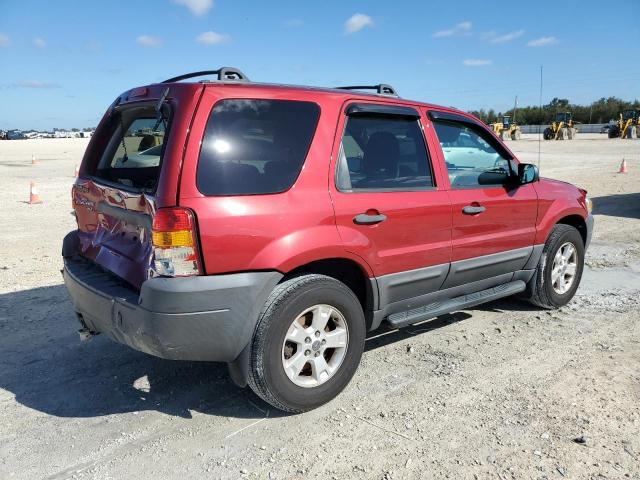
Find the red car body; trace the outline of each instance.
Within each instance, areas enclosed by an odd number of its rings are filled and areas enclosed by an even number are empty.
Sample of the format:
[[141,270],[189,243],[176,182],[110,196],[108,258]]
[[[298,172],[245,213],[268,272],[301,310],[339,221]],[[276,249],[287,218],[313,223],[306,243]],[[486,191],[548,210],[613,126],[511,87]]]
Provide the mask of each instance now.
[[[173,207],[187,208],[195,218],[200,276],[214,278],[248,272],[276,272],[279,279],[297,271],[313,271],[317,265],[323,271],[335,268],[366,279],[366,287],[357,288],[365,306],[369,329],[376,328],[388,315],[420,305],[421,285],[434,285],[433,291],[461,287],[469,276],[452,276],[450,266],[507,252],[530,252],[544,243],[554,225],[562,222],[577,227],[588,244],[590,222],[585,191],[566,183],[544,179],[509,189],[501,187],[452,188],[441,146],[431,115],[435,112],[464,118],[500,142],[490,130],[474,117],[454,109],[386,96],[364,94],[352,91],[233,82],[155,84],[131,90],[118,97],[117,108],[162,100],[166,91],[173,111],[157,186],[153,194],[131,191],[98,181],[90,170],[109,142],[109,136],[100,134],[106,129],[113,107],[105,116],[88,146],[72,195],[79,227],[66,256],[78,254],[126,282],[135,303],[155,312],[155,307],[144,302],[145,284],[178,284],[180,279],[148,278],[151,245],[142,240],[143,229],[135,214],[150,218],[162,209]],[[302,168],[292,187],[278,194],[207,196],[198,189],[196,175],[203,138],[212,109],[223,99],[281,99],[311,102],[319,106],[320,116]],[[419,112],[419,120],[430,160],[435,188],[415,191],[345,192],[336,187],[336,169],[345,121],[345,108],[359,103],[410,108]],[[162,357],[227,361],[234,362],[245,348],[252,331],[251,322],[242,332],[225,338],[234,345],[218,354],[200,354],[211,345],[194,346],[188,342],[200,342],[186,335],[167,343],[145,319],[146,328],[127,326],[127,312],[118,296],[110,295],[109,320],[102,323],[84,307],[78,284],[96,290],[70,271],[68,284],[85,328],[92,331],[107,331],[118,341]],[[445,265],[445,272],[418,278],[416,292],[400,295],[394,283],[396,276]],[[491,274],[498,276],[533,267],[529,256],[519,256],[519,266],[502,270],[493,261]],[[371,215],[385,214],[386,222],[369,225],[354,224],[354,217],[363,213]],[[462,214],[464,206],[481,206],[487,208],[481,215]],[[109,215],[115,208],[131,216],[131,222]],[[401,280],[404,292],[413,289],[411,279]],[[508,265],[514,258],[508,257],[500,263]],[[517,165],[516,156],[503,145]]]

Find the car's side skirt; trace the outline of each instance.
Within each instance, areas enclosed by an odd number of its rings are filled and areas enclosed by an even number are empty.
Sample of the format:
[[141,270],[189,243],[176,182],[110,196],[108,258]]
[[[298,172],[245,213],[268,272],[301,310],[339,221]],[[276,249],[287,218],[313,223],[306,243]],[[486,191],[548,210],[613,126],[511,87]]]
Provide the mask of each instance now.
[[517,280],[528,281],[533,275],[542,253],[543,245],[527,247],[465,260],[382,276],[372,279],[372,287],[378,290],[378,305],[373,313],[372,330],[378,327],[383,320],[391,315],[412,310],[429,305],[435,302],[440,302],[482,291]]

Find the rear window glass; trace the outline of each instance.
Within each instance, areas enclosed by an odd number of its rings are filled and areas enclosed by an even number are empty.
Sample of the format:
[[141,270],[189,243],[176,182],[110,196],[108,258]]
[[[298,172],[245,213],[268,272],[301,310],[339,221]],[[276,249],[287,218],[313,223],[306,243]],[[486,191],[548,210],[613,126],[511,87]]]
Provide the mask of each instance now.
[[158,117],[154,108],[146,107],[134,107],[115,113],[110,123],[112,130],[111,138],[98,164],[94,176],[129,187],[148,190],[154,189],[157,181],[167,126],[167,120]]
[[209,117],[202,144],[197,170],[197,187],[204,195],[237,195],[278,193],[290,188],[298,176],[307,154],[319,118],[319,107],[312,102],[273,100],[230,99],[217,102]]

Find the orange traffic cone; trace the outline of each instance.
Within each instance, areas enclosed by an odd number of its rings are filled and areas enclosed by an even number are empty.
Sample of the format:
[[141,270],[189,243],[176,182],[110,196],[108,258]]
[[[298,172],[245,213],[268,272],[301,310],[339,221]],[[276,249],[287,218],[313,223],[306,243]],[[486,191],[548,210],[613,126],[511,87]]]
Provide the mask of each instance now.
[[42,203],[42,201],[39,196],[35,182],[31,181],[30,184],[29,200],[28,204],[38,204]]
[[32,154],[31,164],[33,165],[37,164],[36,158],[35,155]]
[[621,163],[620,168],[618,172],[619,173],[627,173],[627,168],[626,159],[623,158],[622,162]]
[[79,167],[77,164],[75,165],[74,176],[77,177],[79,176]]

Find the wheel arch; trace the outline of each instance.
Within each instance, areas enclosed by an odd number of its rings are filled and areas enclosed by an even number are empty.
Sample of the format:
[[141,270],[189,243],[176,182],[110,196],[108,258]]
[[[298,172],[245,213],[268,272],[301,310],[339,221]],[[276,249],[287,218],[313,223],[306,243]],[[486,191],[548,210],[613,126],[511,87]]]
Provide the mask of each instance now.
[[331,257],[316,260],[300,265],[285,273],[281,281],[285,281],[293,276],[312,273],[325,275],[335,279],[345,284],[357,297],[363,309],[368,330],[371,325],[373,315],[373,311],[377,302],[378,294],[376,281],[369,274],[365,267],[353,259],[344,257]]
[[586,246],[587,244],[587,225],[585,220],[582,216],[575,214],[571,215],[568,215],[561,218],[555,224],[562,224],[571,226],[577,229],[580,234],[583,241],[583,245]]

